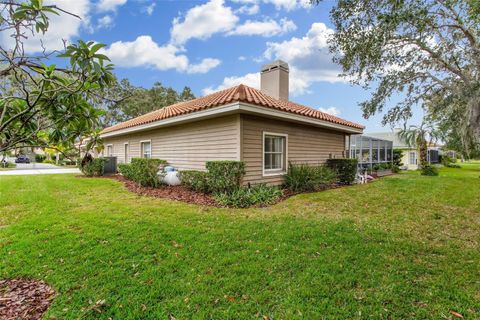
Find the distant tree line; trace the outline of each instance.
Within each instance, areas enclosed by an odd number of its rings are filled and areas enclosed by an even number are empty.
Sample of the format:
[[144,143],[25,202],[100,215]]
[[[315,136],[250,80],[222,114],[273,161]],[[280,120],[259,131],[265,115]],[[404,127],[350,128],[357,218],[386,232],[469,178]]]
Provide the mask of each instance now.
[[167,87],[156,81],[153,86],[148,89],[132,85],[128,79],[123,79],[119,81],[115,80],[113,85],[107,89],[106,94],[109,99],[100,101],[101,107],[105,113],[101,118],[102,127],[107,127],[139,116],[147,113],[176,103],[190,100],[195,98],[195,96],[189,87],[184,87],[182,91],[177,91],[171,87]]

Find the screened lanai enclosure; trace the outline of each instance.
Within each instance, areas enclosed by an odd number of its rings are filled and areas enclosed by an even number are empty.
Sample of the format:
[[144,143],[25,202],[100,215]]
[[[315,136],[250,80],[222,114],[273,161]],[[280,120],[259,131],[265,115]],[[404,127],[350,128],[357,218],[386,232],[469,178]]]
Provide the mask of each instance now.
[[357,158],[359,163],[359,167],[365,168],[370,168],[376,164],[385,163],[391,163],[393,158],[393,141],[385,140],[364,135],[351,135],[350,137],[348,154],[350,158]]

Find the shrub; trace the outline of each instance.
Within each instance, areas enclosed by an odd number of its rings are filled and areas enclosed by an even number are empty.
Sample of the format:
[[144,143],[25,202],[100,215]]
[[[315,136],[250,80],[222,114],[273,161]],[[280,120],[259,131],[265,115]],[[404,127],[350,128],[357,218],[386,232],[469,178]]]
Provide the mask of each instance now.
[[198,192],[208,193],[209,191],[208,177],[208,173],[204,171],[194,170],[187,170],[179,172],[182,185],[191,190]]
[[0,167],[3,168],[15,168],[16,166],[16,164],[11,162],[5,161],[3,163],[2,161]]
[[54,160],[47,160],[49,159],[45,160],[44,159],[43,163],[50,164],[56,164],[56,161]]
[[335,182],[337,177],[334,171],[325,166],[310,166],[306,164],[299,164],[289,163],[289,167],[287,173],[284,177],[284,181],[285,187],[295,192],[320,190]]
[[240,187],[243,177],[245,174],[245,166],[244,162],[240,161],[208,161],[206,164],[206,168],[208,171],[208,181],[210,188],[212,192],[227,192],[232,191]]
[[447,167],[452,168],[461,168],[461,166],[454,163],[449,164]]
[[122,164],[118,164],[118,169],[119,171],[126,179],[131,180],[133,181],[135,176],[133,169],[133,167],[131,164],[127,164],[121,163]]
[[374,165],[373,165],[372,169],[373,171],[386,170],[392,169],[393,165],[390,163],[378,163]]
[[101,158],[95,158],[90,161],[86,162],[84,166],[80,165],[80,169],[84,175],[88,177],[99,176],[103,176],[104,172],[104,167],[106,160],[107,159]]
[[145,187],[158,187],[160,184],[160,180],[158,174],[160,167],[166,165],[167,161],[160,159],[132,158],[131,162],[130,167],[122,166],[127,178]]
[[331,168],[337,175],[338,181],[343,184],[352,184],[356,177],[358,161],[357,159],[343,158],[337,159],[327,159],[327,166]]
[[391,170],[392,168],[392,172],[395,173],[399,173],[400,171],[400,167],[394,164],[393,163]]
[[439,174],[439,172],[437,168],[431,165],[427,165],[429,164],[425,165],[421,168],[421,174],[427,176],[438,176]]
[[35,156],[35,162],[40,163],[42,163],[45,159],[46,161],[46,157],[45,155],[37,154]]
[[399,149],[394,149],[393,152],[393,165],[395,165],[399,167],[403,166],[402,160],[403,154],[403,150]]
[[441,162],[445,167],[454,168],[461,168],[460,166],[455,164],[457,160],[457,159],[449,157],[448,155],[445,155],[441,156]]
[[243,208],[249,207],[253,205],[266,205],[274,203],[277,200],[284,194],[278,187],[268,186],[264,184],[260,184],[250,187],[251,188],[245,187],[237,188],[229,192],[220,192],[215,194],[215,198],[218,203],[224,206]]

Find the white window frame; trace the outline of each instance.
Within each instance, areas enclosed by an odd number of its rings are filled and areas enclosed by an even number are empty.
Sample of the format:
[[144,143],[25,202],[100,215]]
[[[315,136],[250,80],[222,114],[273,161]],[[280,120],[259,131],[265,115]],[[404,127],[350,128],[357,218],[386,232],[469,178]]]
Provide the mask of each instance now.
[[144,155],[143,148],[143,144],[148,142],[149,144],[150,142],[150,158],[152,158],[152,144],[151,139],[149,140],[141,140],[140,143],[140,158],[145,158]]
[[[288,134],[272,132],[263,131],[262,138],[262,176],[274,176],[285,175],[287,171],[288,157]],[[282,162],[284,161],[286,162],[282,163],[283,170],[273,169],[265,169],[265,137],[268,136],[273,136],[284,137],[285,139],[285,149],[284,151],[285,155],[284,159],[282,156]]]
[[124,163],[128,163],[128,157],[130,153],[130,147],[129,142],[125,142],[124,145],[124,151],[123,149],[124,155]]
[[[106,156],[108,157],[112,157],[114,152],[113,145],[114,144],[107,144],[106,147]],[[109,147],[111,147],[111,154],[109,154],[108,149],[109,151]]]
[[[410,151],[409,154],[409,165],[417,165],[417,155],[415,151]],[[414,163],[410,163],[412,162],[411,159],[411,155],[414,154]]]

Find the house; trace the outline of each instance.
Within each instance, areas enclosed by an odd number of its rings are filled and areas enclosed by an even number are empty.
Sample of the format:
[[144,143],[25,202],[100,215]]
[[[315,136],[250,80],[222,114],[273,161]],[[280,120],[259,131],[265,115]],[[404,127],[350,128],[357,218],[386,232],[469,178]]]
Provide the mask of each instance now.
[[351,134],[363,133],[364,126],[322,112],[318,110],[289,101],[289,68],[287,63],[280,60],[263,66],[261,72],[261,91],[241,84],[197,99],[172,105],[104,129],[101,135],[104,141],[104,155],[117,157],[118,163],[129,163],[132,157],[158,158],[167,160],[169,164],[181,170],[191,169],[204,170],[206,161],[213,160],[241,160],[245,162],[247,172],[243,183],[260,183],[279,184],[283,182],[282,175],[286,173],[289,161],[314,164],[324,163],[330,157],[346,157],[347,139]]
[[[400,129],[394,129],[392,132],[369,133],[369,136],[381,139],[389,140],[393,141],[393,148],[402,150],[403,152],[402,162],[405,169],[410,170],[417,170],[419,167],[420,156],[417,147],[408,145],[399,135]],[[433,164],[439,162],[440,147],[435,144],[428,146],[427,161]]]

